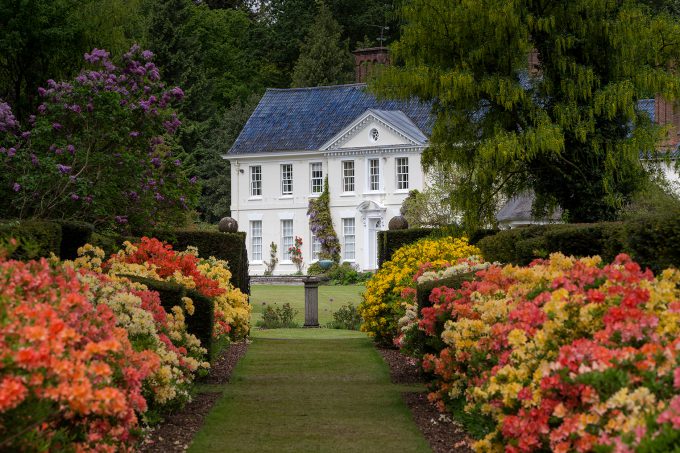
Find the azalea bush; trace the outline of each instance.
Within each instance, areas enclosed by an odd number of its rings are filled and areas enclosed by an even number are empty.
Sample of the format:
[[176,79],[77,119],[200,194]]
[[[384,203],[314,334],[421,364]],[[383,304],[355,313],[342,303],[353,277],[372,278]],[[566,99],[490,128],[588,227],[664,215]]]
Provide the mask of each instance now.
[[[105,303],[113,312],[116,319],[116,325],[125,329],[133,346],[136,350],[147,349],[156,353],[160,359],[160,367],[144,381],[144,395],[151,409],[161,412],[173,407],[178,407],[189,401],[192,383],[197,375],[207,372],[210,363],[203,361],[206,351],[195,336],[187,332],[185,316],[193,314],[193,307],[190,300],[185,300],[185,307],[174,307],[171,313],[167,313],[162,306],[159,295],[156,291],[149,291],[143,284],[131,282],[127,279],[94,272],[80,271],[77,278],[87,285],[86,298],[97,306]],[[90,257],[95,263],[103,257],[102,251],[88,245],[78,250],[81,257]],[[77,262],[82,265],[84,259]]]
[[123,243],[125,247],[102,264],[102,270],[113,275],[134,275],[162,281],[169,281],[183,285],[188,288],[194,289],[204,296],[213,298],[215,302],[215,326],[213,334],[215,338],[226,337],[229,333],[234,338],[243,338],[249,331],[250,307],[247,296],[230,283],[231,275],[226,261],[218,260],[213,257],[207,259],[199,258],[197,249],[191,247],[185,252],[174,251],[171,245],[163,243],[156,239],[143,237],[139,243],[133,244],[129,242]]
[[[401,303],[405,311],[404,316],[398,320],[398,336],[394,339],[394,343],[403,353],[421,358],[426,348],[441,349],[441,341],[438,335],[429,335],[429,339],[418,327],[421,320],[417,297],[416,287],[405,287],[401,293]],[[492,264],[484,261],[480,256],[473,255],[469,257],[460,259],[453,263],[447,262],[428,262],[421,265],[413,278],[417,285],[429,282],[438,282],[458,275],[475,273],[480,270],[489,268]]]
[[424,356],[423,367],[435,375],[435,391],[429,396],[443,408],[463,404],[465,412],[479,418],[478,427],[488,421],[492,431],[474,446],[477,451],[529,452],[534,451],[671,451],[680,444],[680,270],[668,269],[656,277],[648,270],[644,271],[626,255],[620,255],[610,264],[604,265],[599,257],[578,259],[552,254],[548,260],[537,260],[528,267],[495,266],[479,271],[477,280],[464,283],[460,289],[436,288],[431,295],[432,307],[423,308],[419,328],[429,335],[440,336],[445,348],[439,353]]
[[362,302],[359,307],[360,314],[364,321],[361,329],[373,336],[377,342],[391,344],[393,340],[398,334],[398,321],[405,313],[405,309],[402,304],[401,293],[405,288],[415,288],[414,277],[422,265],[429,262],[434,266],[441,266],[474,255],[479,255],[480,251],[476,247],[469,245],[466,238],[445,237],[434,239],[426,238],[398,249],[393,255],[391,260],[386,262],[382,266],[367,283]]
[[130,449],[138,435],[139,415],[147,411],[147,402],[144,397],[144,382],[160,370],[162,359],[151,349],[133,347],[129,332],[119,325],[115,312],[105,303],[97,304],[89,299],[90,289],[74,269],[45,260],[26,262],[10,261],[0,258],[0,392],[0,449],[4,451],[124,451]]
[[153,54],[135,46],[115,64],[105,50],[95,49],[85,56],[87,68],[73,80],[60,82],[49,80],[37,94],[40,101],[37,111],[21,125],[13,115],[10,106],[0,100],[0,196],[4,201],[0,207],[0,216],[7,218],[73,218],[90,222],[100,227],[145,231],[157,224],[181,224],[197,198],[198,188],[183,169],[181,150],[173,137],[180,124],[175,108],[185,95],[179,87],[168,87],[161,81],[159,70],[153,62]]

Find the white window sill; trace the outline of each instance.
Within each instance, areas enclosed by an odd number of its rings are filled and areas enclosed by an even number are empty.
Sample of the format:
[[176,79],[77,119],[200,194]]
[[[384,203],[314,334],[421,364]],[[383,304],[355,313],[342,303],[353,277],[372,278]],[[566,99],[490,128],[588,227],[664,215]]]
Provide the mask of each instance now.
[[355,263],[356,261],[356,259],[343,259],[342,263],[346,262],[349,263]]
[[316,198],[320,197],[322,193],[311,193],[307,196],[310,198]]
[[355,197],[356,195],[356,193],[354,192],[344,192],[339,195],[341,197]]
[[410,191],[410,189],[398,189],[394,191],[396,192],[394,193],[399,194],[408,194]]
[[248,198],[248,201],[256,201],[261,200],[264,198],[261,196],[250,196],[252,197]]
[[248,263],[251,265],[261,265],[263,264],[263,260],[253,260]]
[[293,195],[291,194],[284,194],[279,197],[280,200],[287,199],[292,199],[293,197]]
[[290,260],[281,260],[279,264],[292,264],[294,263]]
[[383,190],[379,191],[371,191],[363,192],[363,195],[384,195],[385,193],[385,191],[381,191]]

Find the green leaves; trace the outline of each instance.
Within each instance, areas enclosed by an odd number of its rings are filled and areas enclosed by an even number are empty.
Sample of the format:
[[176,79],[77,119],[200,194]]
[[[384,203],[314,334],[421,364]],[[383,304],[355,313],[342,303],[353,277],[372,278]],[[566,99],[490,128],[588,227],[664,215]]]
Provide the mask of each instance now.
[[[493,214],[501,201],[528,189],[535,191],[537,200],[555,200],[574,221],[590,221],[613,218],[644,180],[644,170],[638,160],[639,152],[650,152],[661,135],[660,128],[637,111],[637,101],[662,93],[670,100],[680,96],[680,78],[669,70],[680,57],[680,25],[666,13],[652,10],[645,2],[609,2],[605,0],[481,1],[409,0],[401,10],[406,22],[400,41],[393,46],[396,67],[390,68],[371,87],[382,96],[417,97],[432,102],[437,119],[423,163],[445,162],[454,166],[462,178],[461,187],[454,188],[451,198],[453,209],[462,209],[468,230],[494,222]],[[529,68],[527,56],[535,48],[540,66],[535,70]]]

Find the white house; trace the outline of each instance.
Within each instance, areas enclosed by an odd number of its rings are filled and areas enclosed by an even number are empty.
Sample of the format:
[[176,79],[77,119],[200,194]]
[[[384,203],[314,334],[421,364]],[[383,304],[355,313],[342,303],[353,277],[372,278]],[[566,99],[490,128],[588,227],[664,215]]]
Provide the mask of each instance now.
[[231,214],[238,221],[239,230],[247,233],[251,276],[264,274],[272,242],[277,244],[279,261],[274,274],[290,274],[296,270],[288,252],[296,236],[302,237],[304,262],[308,264],[318,260],[319,244],[310,231],[307,213],[309,199],[320,196],[326,176],[329,183],[331,215],[341,246],[342,260],[354,264],[361,270],[377,269],[377,232],[386,228],[388,220],[399,214],[399,208],[411,189],[423,190],[424,176],[420,162],[422,152],[427,145],[432,122],[430,105],[416,101],[379,100],[367,92],[364,84],[292,89],[268,89],[225,158],[231,162]]

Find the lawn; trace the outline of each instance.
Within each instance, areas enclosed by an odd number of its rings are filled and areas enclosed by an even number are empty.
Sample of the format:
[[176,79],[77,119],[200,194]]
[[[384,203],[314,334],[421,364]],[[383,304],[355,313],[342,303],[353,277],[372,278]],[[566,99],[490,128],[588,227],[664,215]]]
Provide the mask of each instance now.
[[429,446],[414,423],[400,393],[406,390],[390,382],[388,369],[369,338],[358,333],[352,333],[353,338],[338,339],[337,332],[330,329],[280,329],[266,333],[278,338],[254,337],[246,355],[236,367],[230,383],[221,387],[223,394],[207,417],[204,425],[194,439],[189,452],[227,451],[232,452],[405,452],[429,452]]
[[[252,285],[250,300],[253,309],[250,323],[254,327],[261,316],[265,304],[276,304],[280,306],[285,303],[290,303],[298,312],[295,319],[301,326],[304,322],[304,286],[274,285]],[[332,313],[342,305],[350,303],[356,306],[361,302],[361,294],[365,289],[363,285],[356,286],[319,286],[319,323],[323,326],[332,319]]]

